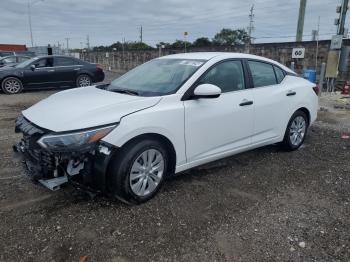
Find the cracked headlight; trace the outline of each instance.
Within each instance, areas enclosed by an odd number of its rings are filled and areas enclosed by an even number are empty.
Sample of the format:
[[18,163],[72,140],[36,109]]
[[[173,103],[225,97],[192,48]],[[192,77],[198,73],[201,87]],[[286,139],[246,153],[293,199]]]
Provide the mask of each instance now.
[[55,135],[45,135],[37,141],[40,146],[49,150],[56,151],[66,151],[83,150],[87,150],[94,146],[96,142],[97,142],[104,137],[114,129],[118,125],[113,125],[104,127],[100,128],[97,128],[85,131],[75,132],[63,134]]

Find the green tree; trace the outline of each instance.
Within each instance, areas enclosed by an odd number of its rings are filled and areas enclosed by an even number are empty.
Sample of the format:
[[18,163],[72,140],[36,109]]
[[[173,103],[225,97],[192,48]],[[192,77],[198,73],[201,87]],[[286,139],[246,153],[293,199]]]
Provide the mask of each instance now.
[[199,37],[201,38],[197,38],[193,43],[193,46],[196,47],[204,47],[209,46],[213,43],[208,39],[210,38],[204,37]]
[[126,43],[127,49],[152,49],[152,47],[142,42],[128,42]]
[[[184,48],[185,46],[185,41],[181,40],[177,40],[171,44],[171,48]],[[187,41],[186,42],[186,46],[187,48],[191,46],[191,43]]]
[[164,46],[164,48],[170,48],[171,46],[171,44],[167,42],[160,42],[156,44],[157,48],[159,48],[159,46]]
[[249,42],[249,36],[245,29],[238,29],[236,30],[225,28],[215,35],[213,39],[213,43],[219,45],[227,45],[244,44]]
[[118,41],[119,42],[113,43],[110,47],[113,51],[114,48],[118,51],[122,50],[123,46],[123,43],[122,43]]

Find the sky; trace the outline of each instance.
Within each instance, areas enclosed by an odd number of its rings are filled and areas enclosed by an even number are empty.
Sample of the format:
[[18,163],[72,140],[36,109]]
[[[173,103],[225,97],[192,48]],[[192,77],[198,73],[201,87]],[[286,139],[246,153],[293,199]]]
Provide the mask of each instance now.
[[[184,31],[188,32],[187,40],[192,41],[199,37],[213,38],[215,34],[223,28],[237,29],[242,28],[247,29],[249,22],[249,9],[254,3],[254,25],[255,29],[252,34],[255,43],[294,41],[296,32],[299,7],[300,0],[159,0],[0,0],[0,43],[23,44],[31,46],[28,16],[28,1],[31,3],[32,25],[34,45],[55,45],[59,43],[65,47],[67,42],[65,38],[69,38],[69,48],[86,48],[88,34],[90,39],[90,46],[109,45],[117,41],[140,41],[140,25],[143,29],[143,42],[153,46],[160,41],[167,42],[172,42],[178,39],[184,40]],[[341,0],[307,0],[303,40],[311,40],[311,30],[317,29],[318,17],[320,17],[320,39],[330,39],[335,33],[334,19],[338,16],[335,10]],[[350,25],[347,18],[346,27]]]

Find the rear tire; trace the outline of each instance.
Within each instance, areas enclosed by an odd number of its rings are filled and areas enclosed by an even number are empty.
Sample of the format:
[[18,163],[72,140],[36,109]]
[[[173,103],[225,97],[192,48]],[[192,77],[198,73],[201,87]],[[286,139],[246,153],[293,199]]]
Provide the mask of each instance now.
[[288,151],[292,151],[298,149],[303,143],[305,139],[307,132],[309,124],[309,121],[307,116],[303,111],[297,110],[292,116],[287,126],[282,144],[283,148]]
[[23,85],[21,81],[18,78],[14,77],[6,77],[2,82],[1,86],[4,93],[9,94],[16,94],[20,93],[23,89]]
[[91,86],[92,82],[92,80],[90,76],[86,74],[82,74],[78,76],[76,82],[76,86],[78,87],[82,87]]
[[169,159],[168,153],[165,146],[160,141],[150,139],[139,141],[133,141],[122,148],[111,160],[111,164],[108,172],[109,186],[109,190],[115,198],[129,204],[138,204],[146,202],[155,196],[161,187],[167,174]]

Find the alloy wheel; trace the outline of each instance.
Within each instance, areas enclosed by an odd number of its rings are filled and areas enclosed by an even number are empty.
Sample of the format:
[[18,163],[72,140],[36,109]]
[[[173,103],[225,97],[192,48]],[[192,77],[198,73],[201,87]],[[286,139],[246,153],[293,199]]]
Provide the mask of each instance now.
[[293,121],[290,127],[289,134],[291,144],[295,146],[299,146],[302,142],[304,138],[306,130],[306,121],[303,116],[298,115]]
[[91,84],[91,82],[90,77],[86,76],[83,76],[79,77],[78,83],[80,87],[84,87],[92,85]]
[[9,79],[7,80],[6,80],[4,84],[4,88],[8,93],[13,94],[18,93],[21,89],[21,84],[18,80],[14,79]]
[[140,154],[136,159],[133,164],[129,175],[129,179],[130,187],[132,191],[135,195],[144,197],[154,192],[157,188],[161,181],[162,177],[164,173],[164,160],[163,156],[159,150],[153,149],[148,149]]

